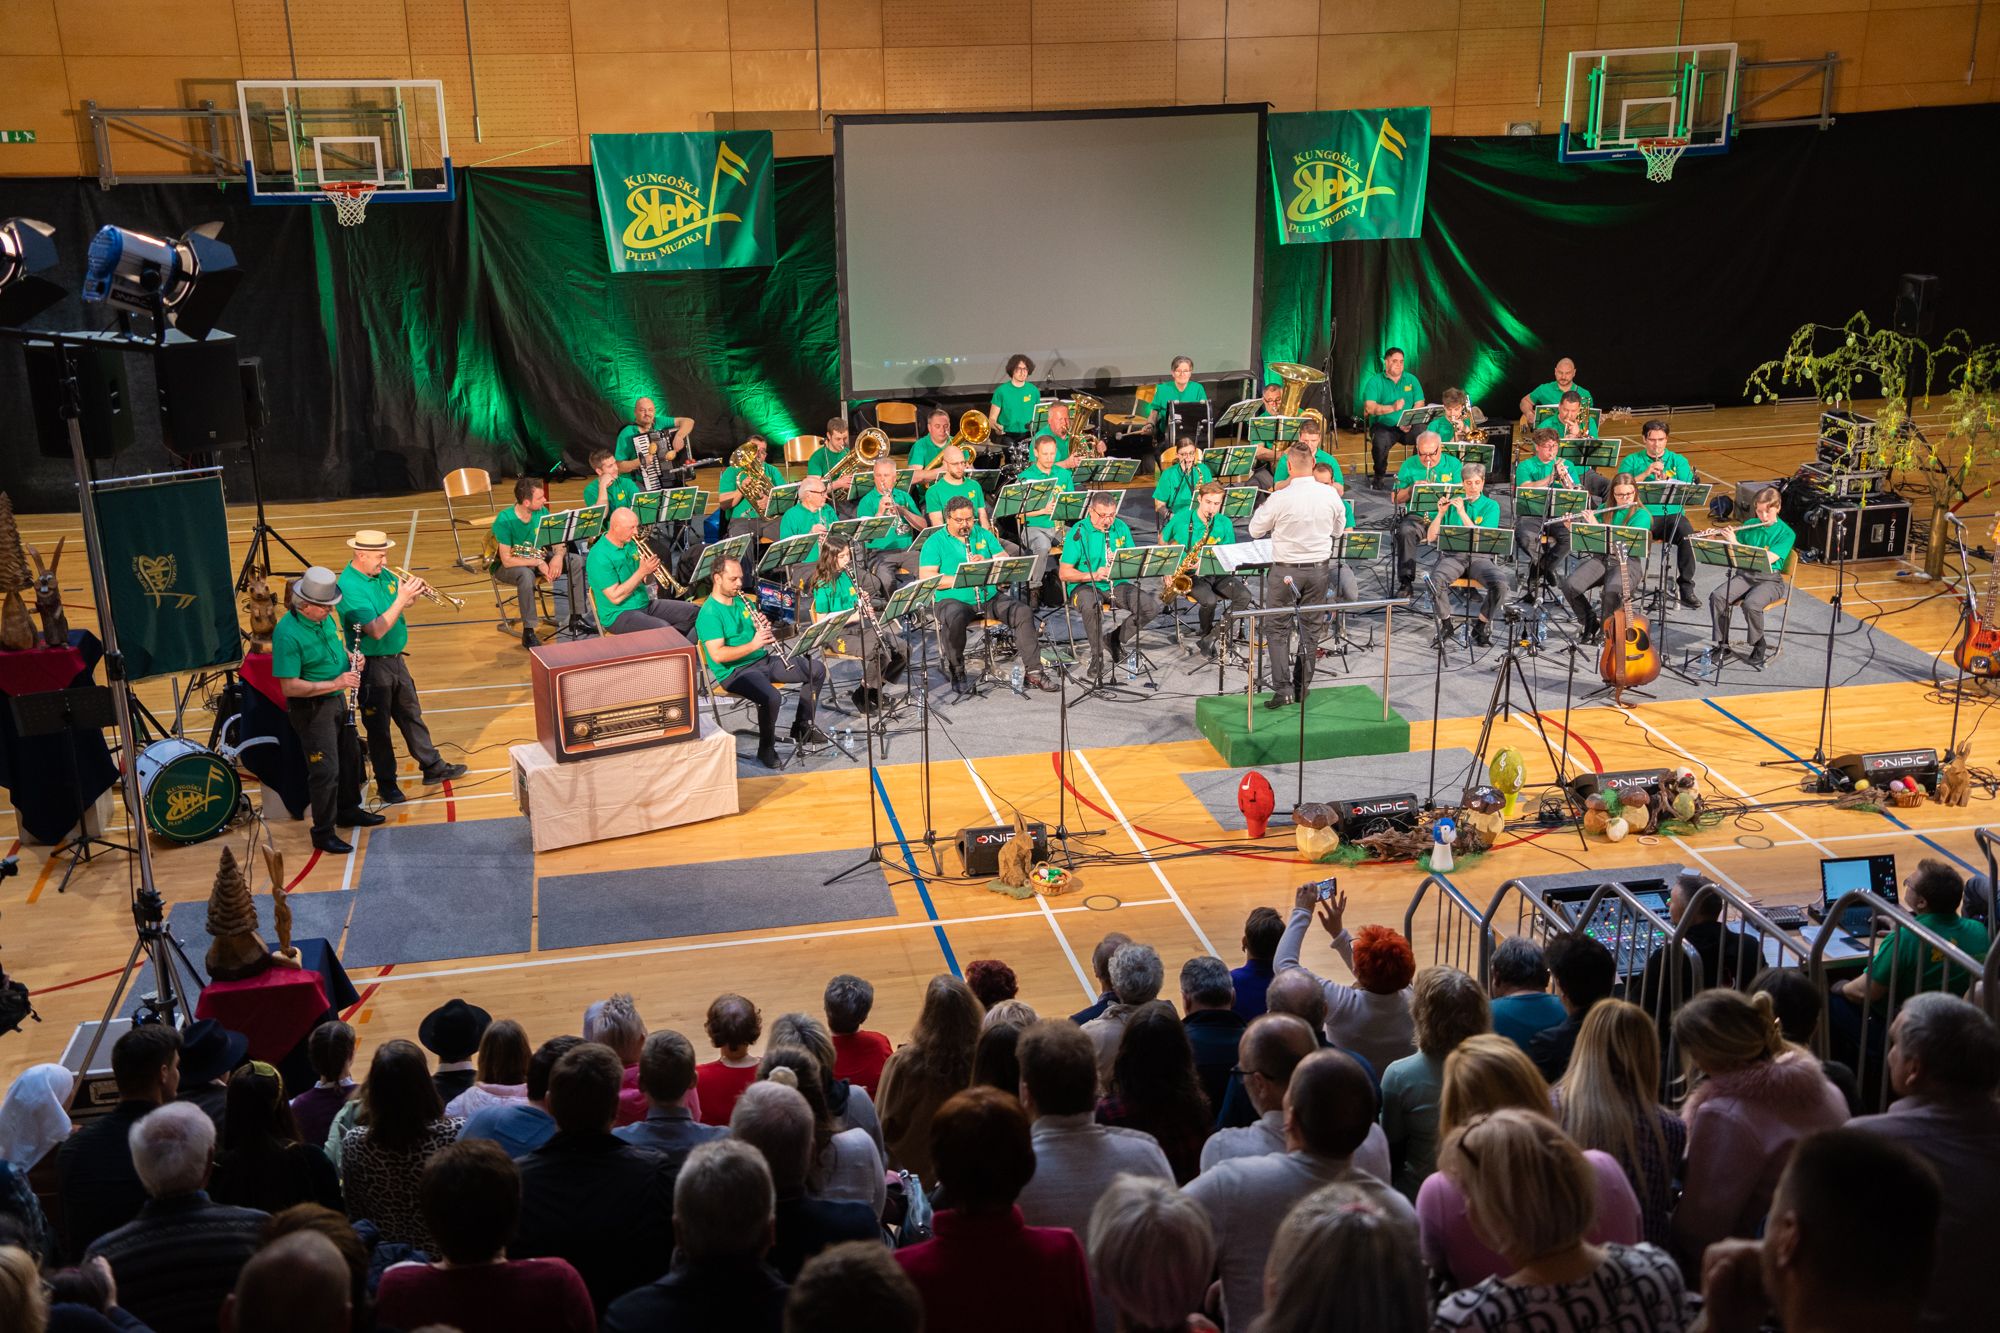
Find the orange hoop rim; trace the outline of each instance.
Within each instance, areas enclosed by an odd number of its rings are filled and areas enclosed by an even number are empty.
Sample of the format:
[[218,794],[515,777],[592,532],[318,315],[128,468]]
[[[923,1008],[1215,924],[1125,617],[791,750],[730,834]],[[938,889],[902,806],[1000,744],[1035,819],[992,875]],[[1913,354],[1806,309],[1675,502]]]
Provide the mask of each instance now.
[[321,192],[327,195],[351,198],[366,198],[382,188],[378,182],[356,181],[322,182]]
[[1649,149],[1685,148],[1691,145],[1692,139],[1686,136],[1664,136],[1660,137],[1643,138],[1636,141],[1637,148],[1642,151]]

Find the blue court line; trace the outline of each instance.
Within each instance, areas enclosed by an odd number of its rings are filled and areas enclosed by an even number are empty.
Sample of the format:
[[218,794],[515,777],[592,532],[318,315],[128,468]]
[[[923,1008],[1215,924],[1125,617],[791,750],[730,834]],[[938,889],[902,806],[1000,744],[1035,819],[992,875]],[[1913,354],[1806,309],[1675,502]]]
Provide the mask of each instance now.
[[[1803,764],[1815,774],[1822,771],[1768,735],[1710,699],[1705,697],[1702,701],[1744,730],[1755,736],[1793,761]],[[1969,873],[1985,873],[1925,834],[1918,833],[1916,839],[1957,864]],[[1915,832],[1910,826],[1885,808],[1877,812],[1899,829]]]
[[[924,879],[918,869],[912,849],[905,836],[878,770],[873,775],[873,782],[890,825],[928,917],[934,923],[938,923],[939,919]],[[947,966],[954,976],[963,976],[942,924],[934,924],[933,930]]]

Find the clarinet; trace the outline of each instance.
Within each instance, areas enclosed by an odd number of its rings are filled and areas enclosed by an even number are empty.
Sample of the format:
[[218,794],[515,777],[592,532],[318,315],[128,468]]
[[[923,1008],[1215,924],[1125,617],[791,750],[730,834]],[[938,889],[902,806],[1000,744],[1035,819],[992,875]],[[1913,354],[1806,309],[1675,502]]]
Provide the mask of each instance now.
[[[344,695],[350,726],[359,731],[358,685],[344,690]],[[348,641],[350,668],[358,677],[364,666],[363,656],[359,650],[359,630],[358,625],[353,633],[353,638]]]
[[772,637],[770,652],[786,667],[794,666],[794,660],[783,641],[778,639],[769,621],[758,608],[754,598],[746,594],[739,594],[739,600],[752,624],[755,629],[770,633]]
[[[868,632],[874,635],[877,643],[883,642],[883,631],[868,591],[859,584],[855,582],[857,609]],[[860,551],[859,540],[849,539],[848,546],[850,561],[850,582]]]

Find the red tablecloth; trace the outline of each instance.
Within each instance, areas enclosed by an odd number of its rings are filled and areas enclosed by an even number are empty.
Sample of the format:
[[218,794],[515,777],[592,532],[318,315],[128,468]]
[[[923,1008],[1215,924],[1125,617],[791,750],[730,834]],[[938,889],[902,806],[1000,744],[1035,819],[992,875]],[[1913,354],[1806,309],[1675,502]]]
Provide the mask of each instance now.
[[271,701],[280,710],[286,709],[287,702],[272,673],[272,653],[246,653],[239,669],[242,679]]
[[241,981],[212,981],[201,993],[195,1009],[196,1018],[211,1018],[249,1038],[248,1056],[275,1064],[303,1040],[330,1007],[320,973],[301,969],[274,967]]
[[87,667],[85,656],[78,648],[67,644],[60,647],[46,647],[20,651],[0,651],[0,695],[17,696],[67,689]]

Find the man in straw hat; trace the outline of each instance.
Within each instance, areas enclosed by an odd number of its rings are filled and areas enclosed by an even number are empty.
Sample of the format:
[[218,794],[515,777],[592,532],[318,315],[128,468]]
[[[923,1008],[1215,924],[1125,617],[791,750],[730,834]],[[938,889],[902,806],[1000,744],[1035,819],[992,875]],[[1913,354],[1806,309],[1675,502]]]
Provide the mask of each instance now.
[[390,721],[400,730],[427,786],[464,776],[466,765],[447,762],[435,746],[423,718],[417,689],[404,661],[408,638],[405,611],[429,586],[419,578],[404,580],[386,568],[387,553],[395,543],[381,531],[363,529],[345,543],[355,552],[339,577],[341,627],[350,641],[358,639],[364,662],[361,685],[362,720],[366,731],[368,756],[381,801],[394,804],[405,799],[397,780],[397,766]]
[[336,833],[336,824],[369,827],[385,822],[385,817],[361,808],[361,758],[356,727],[344,723],[345,696],[359,688],[359,673],[352,669],[348,645],[343,641],[335,611],[343,595],[332,571],[313,565],[292,586],[290,611],[279,621],[273,635],[272,674],[287,700],[289,718],[306,754],[313,821],[311,838],[314,848],[334,854],[349,854],[353,847]]

